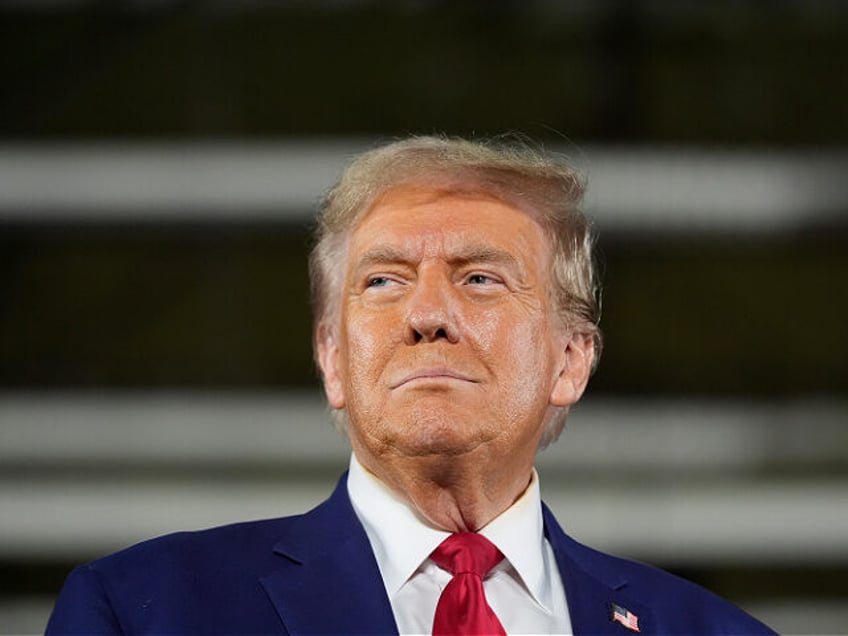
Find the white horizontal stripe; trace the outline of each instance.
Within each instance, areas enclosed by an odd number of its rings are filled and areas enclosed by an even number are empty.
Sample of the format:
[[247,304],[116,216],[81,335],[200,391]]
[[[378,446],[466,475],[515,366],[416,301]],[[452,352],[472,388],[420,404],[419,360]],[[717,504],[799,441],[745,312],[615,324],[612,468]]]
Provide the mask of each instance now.
[[[303,221],[312,217],[316,202],[352,156],[373,144],[369,139],[338,139],[331,141],[294,140],[269,143],[226,142],[188,143],[7,144],[0,146],[0,219],[110,221],[147,219],[212,221],[261,219]],[[603,229],[700,231],[705,230],[764,231],[788,230],[811,222],[834,220],[845,214],[845,202],[848,198],[848,149],[817,153],[719,149],[591,146],[581,149],[551,147],[573,158],[576,165],[588,175],[590,184],[587,207]]]
[[[118,392],[96,395],[54,392],[34,393],[0,393],[0,462],[81,464],[102,461],[190,465],[197,463],[306,463],[346,465],[349,451],[345,437],[333,428],[327,408],[318,392],[265,393]],[[640,400],[601,400],[590,396],[573,410],[562,438],[538,456],[537,465],[547,471],[665,470],[704,471],[750,470],[761,466],[848,462],[848,445],[845,441],[848,404],[835,400],[735,402]]]
[[[687,484],[678,479],[663,486],[582,482],[578,484],[547,478],[541,474],[543,496],[570,534],[592,545],[615,553],[668,564],[728,561],[782,563],[831,562],[848,552],[848,484],[811,480],[800,483],[763,483],[747,482]],[[335,481],[336,475],[325,479],[276,481],[210,482],[107,480],[64,479],[60,482],[0,483],[0,554],[37,559],[105,553],[140,540],[177,530],[201,528],[231,522],[303,512],[328,495]]]
[[675,563],[716,563],[726,561],[777,563],[832,562],[843,557],[848,549],[848,479],[836,482],[815,480],[794,483],[785,479],[762,483],[742,479],[712,483],[689,483],[680,476],[663,484],[585,484],[573,486],[550,484],[542,474],[543,498],[559,517],[567,532],[590,545],[618,554],[656,562]]
[[[88,395],[42,393],[0,394],[0,465],[8,469],[0,475],[0,553],[45,558],[99,554],[163,532],[304,511],[327,495],[348,461],[347,443],[333,428],[317,394],[211,394],[151,393]],[[846,404],[838,402],[732,403],[590,400],[573,412],[564,438],[540,455],[538,462],[543,495],[571,533],[593,545],[650,560],[687,563],[715,559],[783,562],[824,560],[848,554],[848,485],[844,477],[831,479],[809,473],[770,472],[772,478],[756,477],[765,466],[775,470],[796,465],[814,471],[819,462],[845,464],[848,447],[844,442]],[[107,472],[112,465],[125,470]]]

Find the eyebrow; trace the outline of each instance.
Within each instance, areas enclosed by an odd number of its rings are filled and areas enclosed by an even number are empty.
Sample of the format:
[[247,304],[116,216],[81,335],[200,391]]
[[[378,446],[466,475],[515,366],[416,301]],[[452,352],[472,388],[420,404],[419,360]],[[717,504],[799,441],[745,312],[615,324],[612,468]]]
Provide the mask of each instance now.
[[[523,269],[518,259],[508,251],[485,245],[472,245],[465,246],[453,254],[449,254],[448,260],[452,265],[461,266],[476,263],[487,263],[504,265],[519,270]],[[361,257],[356,265],[356,270],[375,265],[394,263],[411,264],[417,259],[410,257],[408,250],[403,249],[388,245],[380,245],[368,249]]]

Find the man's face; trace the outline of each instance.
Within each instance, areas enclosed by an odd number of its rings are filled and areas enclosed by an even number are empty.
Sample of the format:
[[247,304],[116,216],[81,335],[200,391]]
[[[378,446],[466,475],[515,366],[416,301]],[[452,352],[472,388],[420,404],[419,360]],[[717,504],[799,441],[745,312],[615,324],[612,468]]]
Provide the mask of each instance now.
[[469,452],[492,460],[517,454],[531,462],[552,406],[569,406],[577,400],[584,388],[591,359],[588,341],[565,333],[550,302],[550,248],[541,228],[529,215],[484,194],[454,194],[426,188],[404,187],[388,191],[354,229],[349,240],[337,328],[325,324],[318,333],[319,358],[330,405],[347,410],[351,441],[358,458],[373,470],[381,456],[459,456]]

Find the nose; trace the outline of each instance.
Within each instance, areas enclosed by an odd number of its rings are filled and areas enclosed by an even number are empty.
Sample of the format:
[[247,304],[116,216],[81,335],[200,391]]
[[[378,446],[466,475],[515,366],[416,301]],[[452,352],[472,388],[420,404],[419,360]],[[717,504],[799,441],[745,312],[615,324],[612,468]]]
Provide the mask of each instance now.
[[450,343],[456,343],[459,339],[459,332],[456,320],[457,314],[456,299],[451,281],[435,272],[420,273],[415,290],[409,297],[406,315],[406,330],[405,339],[408,345],[423,342],[433,342],[444,340]]

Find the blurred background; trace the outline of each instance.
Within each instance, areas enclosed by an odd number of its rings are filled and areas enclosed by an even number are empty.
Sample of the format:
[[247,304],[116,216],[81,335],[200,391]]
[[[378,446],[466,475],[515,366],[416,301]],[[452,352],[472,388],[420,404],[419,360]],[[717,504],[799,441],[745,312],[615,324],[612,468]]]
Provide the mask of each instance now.
[[302,511],[324,498],[347,463],[347,448],[327,418],[311,359],[306,262],[315,203],[353,153],[406,133],[494,134],[519,131],[571,159],[589,178],[588,210],[597,221],[605,283],[603,361],[561,441],[538,458],[544,496],[573,536],[600,548],[662,566],[717,591],[786,634],[848,634],[848,82],[848,2],[730,1],[345,1],[5,0],[0,9],[0,634],[41,632],[66,572],[75,565],[155,534]]

